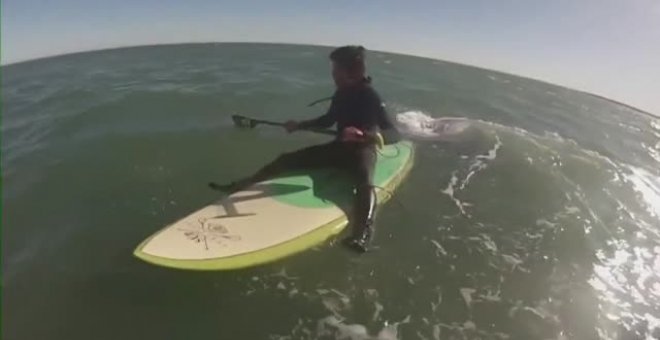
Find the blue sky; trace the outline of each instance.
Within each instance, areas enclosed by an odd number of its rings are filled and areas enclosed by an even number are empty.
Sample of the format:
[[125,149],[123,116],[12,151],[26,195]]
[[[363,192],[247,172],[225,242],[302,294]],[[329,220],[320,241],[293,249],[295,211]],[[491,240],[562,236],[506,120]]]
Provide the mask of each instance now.
[[119,0],[109,1],[87,0],[3,0],[2,5],[2,64],[62,53],[111,47],[160,43],[227,41],[285,42],[330,45],[358,43],[372,49],[419,55],[469,64],[522,75],[600,94],[660,114],[660,0],[538,0],[390,1],[347,0],[317,1],[263,0],[259,1],[187,0]]

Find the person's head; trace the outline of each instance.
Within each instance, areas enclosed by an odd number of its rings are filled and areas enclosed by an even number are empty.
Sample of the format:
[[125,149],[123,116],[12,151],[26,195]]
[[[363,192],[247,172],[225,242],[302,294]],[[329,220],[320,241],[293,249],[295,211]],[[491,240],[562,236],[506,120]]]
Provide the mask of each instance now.
[[365,53],[365,47],[350,45],[337,48],[329,56],[332,63],[332,77],[337,87],[347,87],[362,82],[366,76]]

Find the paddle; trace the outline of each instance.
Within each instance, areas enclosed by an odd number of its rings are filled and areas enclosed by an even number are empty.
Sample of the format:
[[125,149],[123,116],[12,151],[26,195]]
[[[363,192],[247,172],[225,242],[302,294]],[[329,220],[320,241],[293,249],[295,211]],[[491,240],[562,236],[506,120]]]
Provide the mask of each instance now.
[[[232,115],[232,119],[234,123],[237,127],[246,128],[254,128],[258,125],[262,124],[265,125],[278,126],[285,127],[285,123],[280,122],[276,122],[264,120],[254,119],[247,117],[239,115]],[[304,129],[302,130],[309,131],[323,134],[332,135],[337,135],[336,131],[325,129]]]
[[[276,122],[264,120],[254,119],[247,117],[239,115],[232,115],[231,118],[235,125],[240,128],[247,128],[251,129],[261,124],[266,125],[286,127],[286,124],[281,122]],[[208,183],[209,187],[215,190],[227,192],[232,192],[233,190],[234,183],[223,185],[213,182]],[[314,132],[323,134],[336,136],[338,134],[336,131],[324,129],[302,129],[302,130]]]

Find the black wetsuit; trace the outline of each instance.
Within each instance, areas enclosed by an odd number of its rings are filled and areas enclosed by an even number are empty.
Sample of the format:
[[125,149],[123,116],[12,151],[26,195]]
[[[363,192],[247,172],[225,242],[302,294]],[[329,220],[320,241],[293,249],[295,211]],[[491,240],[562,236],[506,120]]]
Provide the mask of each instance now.
[[[376,198],[373,189],[373,175],[376,159],[376,147],[374,143],[354,142],[343,142],[338,138],[333,141],[325,144],[312,146],[289,153],[283,154],[249,178],[244,183],[254,183],[268,179],[283,171],[307,168],[324,167],[332,167],[346,170],[350,174],[354,181],[356,193],[351,221],[354,236],[364,233],[366,228],[371,233],[370,227],[376,203]],[[304,122],[299,125],[299,129],[327,128],[335,124],[340,135],[344,128],[353,126],[369,134],[380,132],[386,144],[393,143],[399,141],[400,137],[398,132],[389,119],[380,97],[366,78],[364,82],[351,88],[337,90],[332,98],[331,105],[327,113],[313,120]]]

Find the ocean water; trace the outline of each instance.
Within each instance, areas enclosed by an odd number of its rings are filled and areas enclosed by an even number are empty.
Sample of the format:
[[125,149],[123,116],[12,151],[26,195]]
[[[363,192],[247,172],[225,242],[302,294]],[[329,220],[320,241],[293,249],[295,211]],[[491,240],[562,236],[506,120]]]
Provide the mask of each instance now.
[[229,181],[251,172],[280,153],[327,140],[325,136],[308,133],[285,134],[279,128],[235,129],[229,117],[235,113],[271,120],[312,118],[324,112],[327,102],[310,108],[306,104],[332,93],[326,47],[257,44],[192,44],[121,49],[62,56],[2,67],[2,339],[614,339],[660,339],[660,119],[590,95],[521,77],[434,60],[375,52],[368,54],[369,71],[394,120],[417,145],[416,165],[393,199],[379,212],[373,252],[359,256],[332,242],[289,258],[255,268],[226,272],[191,272],[161,268],[144,263],[131,256],[135,246],[158,229],[213,200],[218,194],[206,188],[207,181]]

